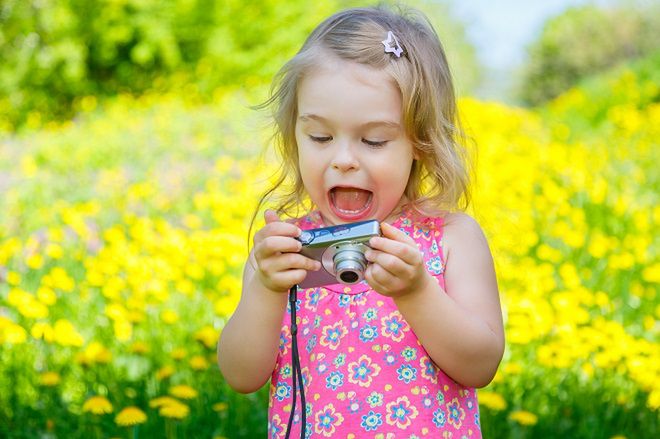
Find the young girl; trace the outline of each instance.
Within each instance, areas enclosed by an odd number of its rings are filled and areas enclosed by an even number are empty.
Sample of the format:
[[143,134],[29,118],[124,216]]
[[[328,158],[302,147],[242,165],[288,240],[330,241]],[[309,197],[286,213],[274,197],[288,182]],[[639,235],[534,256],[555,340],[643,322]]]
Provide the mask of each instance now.
[[[241,301],[223,331],[218,349],[219,366],[227,382],[239,392],[254,392],[270,379],[269,437],[284,437],[292,403],[292,341],[287,291],[306,277],[308,271],[321,269],[321,264],[300,254],[301,244],[296,238],[302,230],[371,219],[380,221],[382,236],[370,239],[364,281],[351,286],[337,284],[300,291],[296,305],[300,360],[306,398],[306,436],[351,438],[480,437],[479,414],[475,389],[491,382],[503,354],[504,334],[497,285],[490,251],[479,225],[467,215],[456,211],[460,200],[467,201],[468,172],[460,132],[451,77],[442,47],[431,25],[418,14],[402,14],[380,8],[350,9],[331,16],[315,29],[296,56],[287,63],[277,77],[272,98],[283,165],[277,185],[268,195],[290,178],[292,184],[276,211],[266,210],[265,226],[255,233],[254,246],[245,267]],[[279,218],[311,203],[313,209],[298,219],[283,221]],[[291,437],[300,435],[302,415],[295,415]]]

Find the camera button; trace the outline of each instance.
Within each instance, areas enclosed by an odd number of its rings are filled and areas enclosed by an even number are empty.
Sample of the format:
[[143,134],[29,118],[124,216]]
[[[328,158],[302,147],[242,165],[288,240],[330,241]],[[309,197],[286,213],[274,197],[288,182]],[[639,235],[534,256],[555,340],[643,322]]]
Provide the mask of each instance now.
[[314,235],[310,232],[306,231],[302,231],[302,232],[298,238],[299,241],[303,244],[308,244],[313,241]]
[[344,227],[339,226],[341,227],[338,227],[332,232],[333,236],[340,236],[345,235],[349,233],[351,229],[347,227],[343,226]]

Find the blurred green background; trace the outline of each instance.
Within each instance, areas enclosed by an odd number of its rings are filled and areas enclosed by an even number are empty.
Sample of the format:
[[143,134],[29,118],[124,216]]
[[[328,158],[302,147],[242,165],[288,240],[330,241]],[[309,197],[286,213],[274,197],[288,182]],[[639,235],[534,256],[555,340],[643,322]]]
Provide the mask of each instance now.
[[[253,438],[266,436],[266,389],[247,397],[230,392],[214,362],[215,341],[240,296],[240,276],[247,249],[247,229],[252,212],[276,165],[263,150],[269,139],[268,115],[249,109],[267,97],[270,78],[322,19],[344,7],[366,5],[355,1],[302,1],[118,0],[0,1],[0,436],[14,438],[163,437]],[[423,10],[433,22],[446,49],[461,98],[459,107],[480,154],[472,213],[483,226],[495,255],[509,345],[495,382],[479,392],[483,432],[486,437],[657,438],[660,397],[659,201],[658,144],[660,121],[660,7],[655,1],[539,2],[537,7],[555,7],[534,30],[525,22],[529,5],[511,0],[499,3],[414,0],[405,3]],[[489,21],[504,31],[526,24],[529,38],[515,60],[488,52],[497,50],[498,34],[489,35]]]

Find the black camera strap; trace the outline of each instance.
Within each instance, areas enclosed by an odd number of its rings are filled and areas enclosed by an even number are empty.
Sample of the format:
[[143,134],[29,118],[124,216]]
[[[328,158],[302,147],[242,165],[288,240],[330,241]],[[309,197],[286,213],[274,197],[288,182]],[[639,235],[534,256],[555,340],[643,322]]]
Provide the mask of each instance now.
[[289,298],[291,321],[290,327],[291,337],[292,367],[292,404],[288,422],[287,424],[286,439],[290,437],[291,428],[295,414],[297,390],[297,384],[299,384],[299,389],[301,400],[301,429],[300,438],[304,439],[306,435],[306,405],[304,389],[304,383],[301,369],[297,338],[297,323],[296,312],[297,292],[298,286],[294,284],[289,291]]

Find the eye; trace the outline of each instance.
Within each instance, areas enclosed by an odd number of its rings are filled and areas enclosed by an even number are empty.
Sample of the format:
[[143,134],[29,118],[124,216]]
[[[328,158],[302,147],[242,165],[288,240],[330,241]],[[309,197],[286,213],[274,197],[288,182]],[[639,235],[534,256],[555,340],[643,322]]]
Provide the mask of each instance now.
[[309,138],[314,142],[320,143],[324,143],[328,142],[332,140],[332,137],[330,136],[317,136],[309,135]]
[[363,142],[368,145],[375,148],[383,147],[388,142],[387,140],[379,141],[375,141],[366,139],[362,139]]

